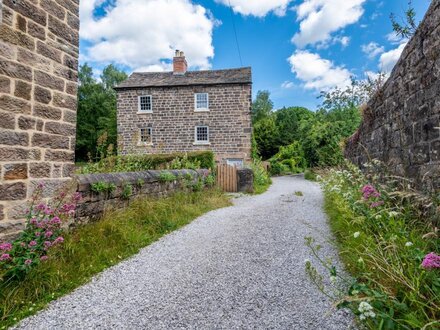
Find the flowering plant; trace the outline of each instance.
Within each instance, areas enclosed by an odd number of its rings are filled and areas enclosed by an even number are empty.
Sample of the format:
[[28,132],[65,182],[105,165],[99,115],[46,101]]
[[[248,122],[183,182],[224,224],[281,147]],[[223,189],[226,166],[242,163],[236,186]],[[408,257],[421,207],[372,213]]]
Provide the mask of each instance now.
[[62,230],[63,222],[74,216],[77,203],[81,200],[81,196],[78,192],[67,198],[67,192],[61,192],[49,203],[38,202],[41,198],[44,187],[44,183],[40,183],[36,188],[32,197],[30,209],[27,212],[25,229],[20,235],[18,239],[11,243],[4,243],[0,245],[0,268],[5,271],[4,277],[20,277],[27,273],[32,268],[42,262],[48,260],[48,251],[59,244],[63,243]]

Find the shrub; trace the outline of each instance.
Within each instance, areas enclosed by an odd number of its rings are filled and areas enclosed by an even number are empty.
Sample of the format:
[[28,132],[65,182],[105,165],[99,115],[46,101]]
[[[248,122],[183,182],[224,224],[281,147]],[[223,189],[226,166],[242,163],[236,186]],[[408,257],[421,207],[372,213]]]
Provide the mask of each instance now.
[[313,181],[317,181],[317,175],[313,172],[314,171],[310,169],[306,169],[304,173],[304,176],[306,180]]
[[48,260],[48,254],[49,250],[64,242],[62,227],[63,223],[74,216],[76,205],[82,196],[76,192],[68,201],[66,192],[62,192],[50,203],[39,202],[45,185],[41,183],[37,187],[32,197],[32,202],[26,218],[26,225],[24,230],[20,235],[18,239],[11,243],[0,244],[0,269],[2,273],[3,280],[15,278],[21,279],[33,268],[39,264]]
[[[408,181],[385,176],[384,171],[376,172],[368,171],[365,175],[352,165],[348,165],[345,169],[331,171],[322,183],[326,198],[326,208],[334,234],[342,251],[341,256],[353,278],[347,278],[331,263],[321,259],[318,253],[319,249],[310,238],[307,242],[316,257],[328,270],[331,282],[333,282],[332,288],[328,288],[323,284],[322,277],[311,263],[306,264],[307,271],[314,282],[333,297],[340,307],[349,307],[369,329],[429,329],[439,325],[440,315],[440,292],[439,261],[440,247],[438,243],[439,235],[436,229],[438,204],[435,199],[408,189]],[[338,282],[342,284],[342,291],[336,290]]]
[[253,172],[254,176],[254,192],[258,194],[263,192],[266,191],[272,182],[268,173],[263,165],[262,161],[258,158],[253,160],[251,164],[251,168]]
[[132,196],[133,192],[133,188],[131,184],[125,184],[123,187],[122,193],[121,194],[121,198],[127,200]]
[[171,182],[177,180],[177,177],[172,173],[168,171],[162,171],[159,176],[159,181],[164,183],[165,182]]
[[91,190],[97,193],[102,193],[111,194],[116,189],[116,185],[113,183],[101,181],[98,181],[98,182],[91,184]]
[[216,182],[216,178],[214,174],[210,174],[205,178],[205,182],[206,186],[211,187],[213,187],[214,186]]
[[103,173],[124,172],[131,172],[162,169],[174,166],[189,166],[194,169],[199,168],[211,169],[212,171],[215,167],[215,161],[213,152],[209,151],[200,151],[202,152],[179,153],[170,154],[142,155],[112,156],[106,158],[96,163],[90,163],[78,169],[79,174]]
[[275,175],[287,173],[300,173],[308,166],[305,159],[304,152],[300,143],[296,141],[295,142],[285,147],[281,146],[279,152],[269,160],[271,165],[271,173]]

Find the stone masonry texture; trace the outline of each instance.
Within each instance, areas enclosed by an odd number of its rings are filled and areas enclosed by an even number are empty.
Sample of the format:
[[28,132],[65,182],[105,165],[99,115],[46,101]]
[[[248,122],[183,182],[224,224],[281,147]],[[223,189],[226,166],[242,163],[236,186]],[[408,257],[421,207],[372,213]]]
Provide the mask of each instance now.
[[377,159],[383,161],[389,168],[393,174],[413,179],[415,185],[419,190],[431,191],[440,189],[440,1],[436,0],[431,5],[423,21],[403,52],[390,77],[383,87],[370,101],[364,110],[364,118],[360,128],[349,140],[346,147],[346,156],[355,163],[361,166],[371,159]]
[[[161,182],[160,177],[161,171],[145,171],[125,173],[95,174],[79,175],[75,178],[77,182],[77,191],[81,193],[82,199],[77,207],[75,221],[73,224],[82,224],[99,219],[108,210],[123,208],[127,206],[135,199],[145,197],[164,197],[174,192],[187,190],[185,177],[191,176],[190,182],[195,183],[209,175],[209,170],[166,170],[175,175],[176,180],[169,182]],[[103,182],[113,184],[115,188],[111,193],[93,191],[93,184]],[[124,189],[126,192],[128,188],[129,194],[124,195]]]
[[15,236],[23,226],[23,218],[32,190],[38,182],[45,181],[50,188],[54,189],[70,180],[74,162],[76,111],[76,101],[78,66],[79,18],[78,12],[79,0],[2,0],[0,35],[0,241]]
[[[217,161],[223,161],[228,158],[250,160],[251,154],[251,136],[252,132],[251,115],[251,83],[245,84],[226,84],[199,86],[153,87],[146,88],[118,89],[118,125],[119,147],[124,154],[149,154],[211,150],[215,153]],[[195,130],[195,126],[209,126],[210,145],[195,145]],[[138,99],[139,95],[152,95],[153,113],[138,114]],[[209,93],[209,111],[203,112],[195,111],[195,93]],[[139,145],[139,129],[152,127],[152,145]]]

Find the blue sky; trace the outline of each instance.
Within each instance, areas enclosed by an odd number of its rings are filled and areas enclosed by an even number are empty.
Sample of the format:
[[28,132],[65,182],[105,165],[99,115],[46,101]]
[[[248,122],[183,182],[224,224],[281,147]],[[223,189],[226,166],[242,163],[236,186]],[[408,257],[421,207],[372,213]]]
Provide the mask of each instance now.
[[[192,70],[233,68],[241,66],[236,44],[229,1],[232,5],[243,66],[251,66],[253,70],[254,94],[259,90],[269,90],[276,109],[286,106],[304,106],[314,110],[319,103],[317,96],[320,90],[327,90],[336,86],[345,86],[351,74],[361,79],[367,74],[372,75],[380,70],[390,71],[402,51],[406,41],[393,37],[389,16],[391,12],[402,15],[407,5],[407,0],[299,0],[293,1],[287,0],[90,0],[81,2],[81,63],[87,62],[93,66],[98,74],[106,64],[113,63],[129,73],[133,71],[155,71],[170,70],[170,60],[176,48],[185,51]],[[429,6],[429,0],[418,0],[413,2],[418,15],[420,21]]]

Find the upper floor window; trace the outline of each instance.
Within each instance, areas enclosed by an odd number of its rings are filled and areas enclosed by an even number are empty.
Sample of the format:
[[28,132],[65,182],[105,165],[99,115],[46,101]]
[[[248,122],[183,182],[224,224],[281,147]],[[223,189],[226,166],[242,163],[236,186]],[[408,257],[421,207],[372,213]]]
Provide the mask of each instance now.
[[138,105],[138,112],[143,113],[147,112],[151,112],[153,111],[152,104],[152,96],[148,95],[141,95],[143,96],[139,96]]
[[209,144],[209,127],[207,126],[196,126],[195,131],[195,143],[198,144]]
[[141,128],[140,131],[140,135],[139,142],[142,144],[152,144],[152,127],[149,127],[145,128]]
[[196,93],[195,96],[195,111],[209,111],[209,98],[208,93]]

